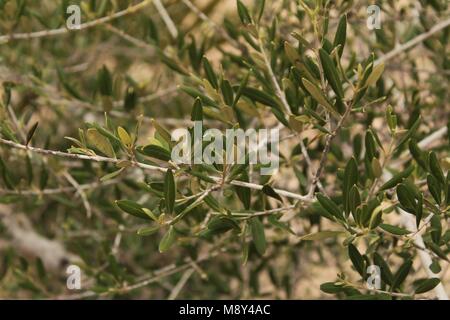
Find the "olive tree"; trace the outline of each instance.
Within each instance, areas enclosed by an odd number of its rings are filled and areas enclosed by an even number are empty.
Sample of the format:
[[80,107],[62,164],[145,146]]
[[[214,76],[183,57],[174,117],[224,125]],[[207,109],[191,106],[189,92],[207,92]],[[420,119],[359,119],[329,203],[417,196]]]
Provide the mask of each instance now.
[[[447,298],[445,283],[448,279],[450,175],[448,123],[450,66],[450,14],[447,0],[388,1],[264,0],[246,1],[134,0],[48,1],[0,0],[0,79],[2,83],[0,110],[0,296],[12,298],[174,298],[387,299]],[[239,144],[263,129],[276,132],[243,149]],[[244,134],[240,141],[226,131]]]

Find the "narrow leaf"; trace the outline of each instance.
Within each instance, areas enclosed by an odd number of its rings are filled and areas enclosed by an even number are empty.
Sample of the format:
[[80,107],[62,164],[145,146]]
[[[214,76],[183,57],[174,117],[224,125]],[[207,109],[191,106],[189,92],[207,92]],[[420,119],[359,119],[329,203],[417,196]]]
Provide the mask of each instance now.
[[176,189],[174,177],[172,171],[173,170],[168,169],[165,175],[164,186],[164,191],[166,210],[169,214],[173,213],[175,202]]
[[260,255],[264,255],[265,251],[266,251],[267,245],[264,231],[264,227],[262,223],[259,219],[259,218],[256,217],[251,219],[250,220],[251,231],[256,250]]

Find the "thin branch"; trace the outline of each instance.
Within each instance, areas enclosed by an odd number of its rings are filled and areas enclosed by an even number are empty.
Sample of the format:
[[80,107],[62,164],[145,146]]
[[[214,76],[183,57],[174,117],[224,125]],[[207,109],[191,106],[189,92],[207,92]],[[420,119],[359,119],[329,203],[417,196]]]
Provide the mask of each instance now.
[[73,178],[71,174],[67,172],[66,172],[63,174],[64,176],[70,184],[74,185],[73,186],[77,191],[77,192],[81,198],[86,211],[87,217],[89,219],[91,218],[92,214],[92,210],[89,202],[87,197],[85,193],[80,187],[80,186],[77,181]]
[[[312,162],[308,153],[308,151],[303,141],[303,140],[300,139],[300,145],[302,154],[305,159],[305,161],[308,166],[308,178],[313,178],[312,166]],[[317,184],[321,192],[325,194],[326,193],[324,188],[321,182],[319,181],[318,180]]]
[[168,30],[171,35],[174,39],[178,37],[178,31],[175,25],[170,16],[166,10],[164,6],[160,0],[153,0],[153,3],[161,17],[167,27]]
[[[92,156],[77,154],[70,153],[39,148],[24,145],[0,138],[0,143],[14,148],[33,152],[44,155],[61,157],[73,159],[84,160],[88,160],[96,162],[103,162],[116,164],[123,160],[119,159],[100,156]],[[157,167],[159,166],[150,165],[130,160],[131,165],[137,167],[144,169],[162,172],[166,172],[168,168]]]
[[186,271],[185,271],[177,284],[173,289],[168,298],[168,300],[175,300],[178,296],[183,288],[185,286],[189,279],[195,271],[193,268]]
[[351,112],[353,105],[351,102],[347,107],[345,112],[339,121],[335,128],[327,137],[320,161],[319,166],[315,175],[308,194],[311,197],[314,193],[315,188],[319,181],[326,162],[327,157],[331,147],[331,143],[343,125],[348,116]]
[[258,38],[260,50],[264,60],[270,79],[278,97],[282,103],[282,105],[287,116],[291,114],[290,107],[287,101],[286,97],[284,93],[279,85],[278,81],[274,73],[270,62],[265,51],[263,42],[261,38],[261,36],[258,37]]
[[[146,286],[153,283],[157,282],[162,279],[171,275],[184,271],[184,270],[192,268],[193,261],[189,261],[179,266],[173,264],[162,268],[152,273],[150,277],[145,278],[133,284],[129,285],[125,285],[119,288],[112,288],[108,291],[101,293],[100,294],[89,290],[78,294],[70,295],[64,295],[52,298],[58,300],[73,300],[84,299],[98,296],[102,297],[107,296],[113,294],[124,294]],[[208,261],[218,255],[217,251],[201,257],[194,261],[197,264]]]
[[[153,0],[145,0],[137,4],[128,8],[108,16],[103,17],[92,21],[81,24],[78,28],[73,31],[79,31],[91,28],[114,20],[137,12],[147,7]],[[35,32],[27,33],[20,33],[0,36],[0,44],[6,43],[12,40],[29,39],[33,39],[54,36],[66,34],[72,31],[68,29],[65,27],[56,29],[39,31]]]
[[[29,196],[52,195],[70,192],[75,192],[78,190],[74,187],[61,187],[59,188],[48,189],[40,190],[10,190],[0,189],[0,195],[14,195]],[[83,184],[79,185],[79,189],[84,191],[85,190],[94,189],[99,187],[103,187],[114,184],[118,183],[121,179],[114,179],[103,182],[96,182],[87,184]]]
[[426,40],[432,36],[436,33],[441,31],[450,26],[450,17],[444,20],[433,26],[430,30],[419,35],[407,42],[403,44],[398,46],[394,49],[381,57],[375,61],[375,65],[381,63],[391,59],[403,52],[417,45]]
[[24,142],[26,141],[26,134],[20,124],[14,111],[12,108],[11,104],[9,102],[7,109],[11,119],[19,134]]
[[[102,162],[116,164],[123,160],[120,159],[99,156],[92,156],[76,154],[58,151],[50,150],[27,146],[0,138],[0,143],[17,149],[29,151],[49,156],[61,157],[79,160],[87,160],[97,162]],[[273,189],[281,196],[296,199],[305,202],[312,202],[312,197],[304,196],[284,190],[278,189]],[[132,166],[151,171],[158,171],[164,173],[168,170],[168,168],[151,165],[146,164],[132,160],[129,160]],[[262,191],[263,185],[255,184],[237,180],[226,182],[231,185],[239,186]],[[218,183],[222,183],[222,178],[218,177],[210,176],[211,179]]]

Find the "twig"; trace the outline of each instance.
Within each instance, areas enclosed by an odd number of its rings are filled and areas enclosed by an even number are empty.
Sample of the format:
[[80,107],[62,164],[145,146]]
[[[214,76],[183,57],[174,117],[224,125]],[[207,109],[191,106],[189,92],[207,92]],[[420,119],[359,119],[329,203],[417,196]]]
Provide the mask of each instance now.
[[[111,21],[116,19],[139,11],[143,9],[150,4],[153,0],[145,0],[137,4],[128,8],[108,16],[103,17],[92,21],[81,24],[75,31],[79,31],[94,27]],[[6,43],[11,40],[29,39],[33,39],[52,36],[60,35],[65,34],[72,31],[66,28],[67,27],[63,27],[58,29],[46,30],[28,33],[20,33],[0,36],[0,44]]]
[[[23,145],[18,143],[0,138],[0,143],[18,149],[34,152],[40,154],[62,157],[73,159],[84,160],[88,160],[96,162],[103,162],[116,164],[120,162],[122,159],[111,158],[100,156],[91,156],[64,152],[44,149],[28,146]],[[146,164],[134,161],[130,161],[131,165],[137,167],[144,169],[165,172],[167,171],[167,168],[160,167]]]
[[177,284],[173,289],[168,298],[168,300],[175,300],[178,296],[181,291],[186,284],[190,277],[191,277],[195,270],[192,268],[184,272],[181,278]]
[[87,217],[88,219],[91,218],[92,214],[91,206],[85,193],[80,187],[80,186],[76,180],[67,172],[66,172],[63,174],[66,179],[67,179],[69,183],[73,185],[73,186],[77,191],[81,198],[86,211]]
[[26,134],[21,126],[13,109],[12,108],[11,104],[8,104],[8,105],[7,109],[13,123],[16,128],[16,129],[24,142],[26,141]]
[[[58,151],[50,150],[27,146],[0,138],[0,143],[17,149],[29,151],[50,156],[54,156],[67,158],[81,160],[88,160],[96,162],[102,162],[116,164],[123,160],[120,159],[99,156],[92,156],[76,154]],[[278,189],[274,189],[279,195],[305,202],[312,202],[312,197],[304,196],[284,190]],[[167,168],[146,164],[132,160],[129,160],[132,166],[151,171],[158,171],[164,173],[169,169]],[[229,184],[248,188],[256,190],[262,190],[263,186],[262,185],[236,180],[226,182]],[[222,183],[222,178],[210,176],[211,179],[218,183]]]
[[397,47],[391,51],[381,57],[374,62],[377,64],[384,62],[393,58],[399,54],[411,48],[424,41],[438,32],[450,26],[450,18],[445,19],[432,27],[429,31],[425,32],[405,43]]
[[167,27],[168,30],[171,35],[174,39],[178,37],[178,31],[174,23],[170,17],[164,6],[161,2],[160,0],[153,0],[153,3],[161,17]]
[[[308,153],[308,151],[303,141],[304,140],[300,140],[300,145],[302,154],[305,159],[305,161],[308,166],[308,177],[312,179],[313,177],[312,166],[312,162]],[[321,182],[319,181],[317,182],[318,186],[321,192],[325,194],[326,193],[324,188]]]
[[284,93],[281,89],[274,73],[270,62],[266,54],[261,36],[258,37],[258,38],[260,50],[264,60],[270,79],[278,97],[281,101],[286,115],[290,115],[291,114],[290,107],[286,99],[286,97]]
[[[52,195],[57,194],[77,191],[76,187],[62,187],[58,188],[39,190],[10,190],[0,189],[0,195],[14,195],[29,196]],[[121,179],[113,179],[103,182],[96,182],[87,184],[83,184],[79,185],[79,189],[84,191],[85,190],[93,189],[98,187],[102,187],[118,183]]]
[[327,137],[320,161],[319,166],[315,175],[312,182],[308,195],[311,196],[315,193],[314,192],[315,188],[320,179],[321,174],[325,165],[327,156],[330,150],[332,141],[337,134],[340,129],[343,125],[346,119],[351,112],[353,105],[351,102],[347,107],[345,112],[342,116],[335,128]]

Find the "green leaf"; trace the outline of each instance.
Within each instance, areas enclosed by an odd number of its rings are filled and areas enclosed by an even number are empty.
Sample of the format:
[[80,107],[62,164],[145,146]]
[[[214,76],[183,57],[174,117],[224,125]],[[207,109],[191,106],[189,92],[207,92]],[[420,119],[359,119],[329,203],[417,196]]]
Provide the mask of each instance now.
[[419,294],[427,292],[433,289],[440,283],[440,279],[438,278],[429,278],[427,279],[422,279],[418,281],[416,281],[415,286],[416,284],[415,294]]
[[115,158],[115,153],[113,148],[109,140],[109,139],[104,136],[94,128],[90,128],[89,130],[88,128],[86,135],[88,143],[92,145],[101,152],[111,158]]
[[257,5],[256,9],[257,9],[257,21],[258,23],[261,19],[263,15],[265,7],[265,0],[258,0],[256,5]]
[[401,182],[411,174],[414,170],[414,166],[412,165],[411,165],[405,169],[405,170],[398,173],[393,176],[393,177],[380,187],[380,192],[385,190],[390,189],[394,187]]
[[394,132],[397,127],[398,119],[397,121],[397,116],[394,111],[391,105],[388,105],[387,109],[386,110],[386,120],[388,124],[389,128],[391,132]]
[[429,267],[431,271],[435,274],[441,273],[442,269],[440,265],[438,260],[437,259],[433,259],[433,260]]
[[237,222],[230,218],[226,216],[216,216],[211,219],[207,226],[209,230],[211,230],[217,232],[224,232],[232,229],[239,230],[240,230],[240,228]]
[[347,33],[347,17],[348,16],[344,15],[340,18],[339,22],[335,36],[333,44],[334,49],[335,48],[339,46],[338,53],[339,57],[342,57],[346,41]]
[[399,184],[397,187],[397,197],[404,210],[410,213],[411,213],[415,214],[416,210],[416,206],[415,196],[409,188],[404,184]]
[[317,195],[317,199],[319,203],[328,213],[337,218],[340,220],[344,220],[342,213],[342,212],[339,208],[332,200],[325,196],[319,193]]
[[126,111],[130,111],[134,109],[136,107],[138,100],[137,93],[136,95],[136,90],[132,87],[131,86],[126,89],[124,100],[123,103],[123,107]]
[[343,291],[346,289],[342,286],[344,285],[337,285],[333,282],[328,282],[320,285],[320,290],[326,293],[331,294],[335,294]]
[[367,80],[366,85],[370,87],[371,86],[375,85],[376,83],[380,78],[384,71],[385,66],[384,63],[380,63],[380,64],[376,66],[373,68],[372,72]]
[[282,201],[282,199],[275,191],[271,186],[266,184],[267,185],[264,185],[262,189],[263,193],[270,197],[271,197],[280,201],[281,203]]
[[356,215],[357,209],[361,204],[361,197],[358,188],[355,186],[357,185],[353,185],[349,192],[348,200],[349,204],[349,209],[353,216],[356,221]]
[[112,96],[112,90],[113,86],[111,74],[106,66],[104,66],[98,71],[97,78],[97,85],[101,95],[106,96]]
[[252,22],[252,20],[247,8],[246,7],[240,0],[237,0],[237,4],[238,14],[242,23],[245,24],[251,24]]
[[349,194],[351,188],[358,183],[358,169],[356,160],[352,157],[347,164],[344,172],[343,195],[344,205],[344,209],[347,216],[350,213]]
[[104,182],[115,178],[121,174],[125,169],[126,168],[122,168],[120,169],[115,171],[105,175],[106,176],[101,177],[100,181]]
[[117,130],[119,138],[123,144],[124,145],[127,147],[131,146],[133,143],[131,136],[128,133],[124,128],[120,127],[119,126]]
[[430,249],[439,257],[446,261],[450,261],[447,256],[447,255],[440,247],[440,246],[435,243],[431,241],[427,241],[426,244],[426,246]]
[[409,149],[411,154],[415,160],[424,170],[428,170],[428,166],[426,158],[426,154],[419,148],[417,144],[414,140],[410,140],[409,145]]
[[374,229],[380,225],[382,221],[382,217],[383,211],[381,208],[382,207],[377,207],[371,214],[369,222],[369,230],[373,230]]
[[264,227],[262,223],[259,219],[259,218],[255,217],[255,218],[250,219],[250,222],[251,232],[255,246],[255,247],[257,251],[260,255],[264,255],[265,251],[266,251],[267,245],[264,231]]
[[157,232],[161,227],[160,225],[156,225],[156,226],[145,227],[141,228],[137,231],[137,234],[141,236],[149,236]]
[[318,240],[322,240],[324,239],[337,237],[345,233],[346,232],[341,231],[337,231],[325,230],[327,231],[322,231],[305,235],[301,237],[300,236],[300,240],[307,241]]
[[439,182],[441,185],[445,185],[445,178],[437,157],[435,152],[430,152],[429,157],[429,167],[432,174]]
[[385,231],[392,234],[397,235],[406,235],[412,233],[412,231],[399,227],[387,224],[380,224],[379,227]]
[[364,277],[365,271],[365,264],[363,256],[361,255],[357,249],[353,244],[349,244],[348,249],[348,253],[353,265],[358,273],[363,277]]
[[117,200],[115,203],[121,210],[129,214],[139,218],[148,220],[152,218],[150,216],[146,214],[141,205],[129,200]]
[[417,130],[419,126],[421,121],[421,117],[419,116],[412,126],[402,138],[395,149],[397,149],[401,146],[413,136]]
[[439,246],[441,238],[442,230],[441,220],[439,216],[435,215],[433,215],[430,221],[431,230],[430,235],[432,240],[435,244]]
[[167,251],[173,246],[176,241],[176,232],[173,226],[170,226],[168,231],[165,234],[161,240],[159,244],[159,251],[162,253]]
[[219,87],[219,86],[216,74],[215,74],[213,69],[209,61],[205,55],[202,59],[203,68],[206,75],[207,79],[213,87],[213,88],[217,90]]
[[[236,194],[237,192],[238,197],[244,206],[245,210],[249,210],[251,205],[251,192],[249,188],[239,186],[235,186]],[[241,181],[248,182],[248,174],[244,171],[240,179]]]
[[180,90],[186,93],[195,99],[200,98],[203,104],[209,106],[218,107],[218,104],[213,100],[195,88],[187,86],[179,86]]
[[58,77],[65,90],[72,96],[78,99],[83,101],[84,100],[83,98],[75,88],[67,81],[66,76],[61,68],[58,65],[57,69]]
[[379,178],[382,176],[382,168],[380,163],[378,159],[374,157],[371,162],[371,167],[374,177]]
[[158,55],[161,61],[162,62],[168,66],[171,69],[183,75],[188,76],[189,76],[189,73],[183,66],[180,62],[168,56],[161,51],[158,51]]
[[333,115],[337,118],[339,119],[340,115],[330,103],[319,88],[314,84],[308,80],[304,78],[303,77],[302,82],[306,89],[313,98],[320,104],[324,107]]
[[224,79],[221,82],[221,90],[224,100],[225,104],[229,106],[233,106],[234,98],[234,94],[233,89],[229,81]]
[[394,276],[393,284],[392,285],[391,290],[395,290],[396,289],[403,283],[410,271],[412,266],[412,261],[413,260],[409,259],[403,263]]
[[171,160],[171,153],[162,147],[157,145],[148,145],[144,147],[142,147],[137,149],[137,151],[147,156],[158,159],[163,161],[167,161]]
[[251,99],[252,101],[256,102],[272,107],[276,109],[279,109],[279,105],[277,101],[270,95],[267,93],[257,89],[250,87],[246,87],[242,88],[242,94],[247,97]]
[[430,175],[428,175],[427,178],[427,183],[428,189],[436,203],[440,205],[441,203],[441,187],[438,181],[434,176]]
[[165,175],[164,186],[164,195],[165,199],[166,211],[169,214],[173,213],[174,205],[175,205],[176,191],[176,187],[174,177],[172,171],[173,170],[168,169]]
[[369,161],[371,161],[377,156],[377,152],[375,139],[373,134],[371,131],[367,131],[365,138],[366,156]]
[[180,221],[182,219],[190,212],[194,209],[200,205],[204,202],[202,198],[200,197],[199,196],[196,200],[189,205],[181,212],[171,221],[171,225],[173,225]]
[[419,194],[417,206],[416,217],[416,226],[418,229],[423,216],[423,195],[424,194],[420,193]]
[[342,86],[337,69],[334,63],[329,55],[322,47],[319,51],[320,60],[322,65],[325,76],[333,90],[339,98],[343,100],[344,94]]
[[296,233],[290,228],[288,223],[282,222],[274,215],[269,215],[268,220],[268,222],[277,228],[279,228],[292,234],[292,235],[296,235]]
[[284,50],[290,62],[294,65],[299,61],[301,60],[300,54],[298,52],[289,42],[285,41],[284,44]]
[[39,122],[36,122],[30,129],[27,134],[26,141],[26,142],[27,147],[29,143],[34,135],[35,132],[39,124]]
[[196,98],[195,102],[194,103],[191,115],[191,120],[194,121],[203,121],[203,106],[200,98]]
[[391,285],[393,280],[393,275],[388,265],[382,257],[376,252],[374,252],[374,264],[378,266],[380,268],[381,276],[382,280],[388,285]]
[[165,141],[166,142],[170,144],[171,142],[171,136],[170,132],[161,125],[159,124],[157,120],[153,119],[151,119],[151,122],[154,127],[156,131]]

